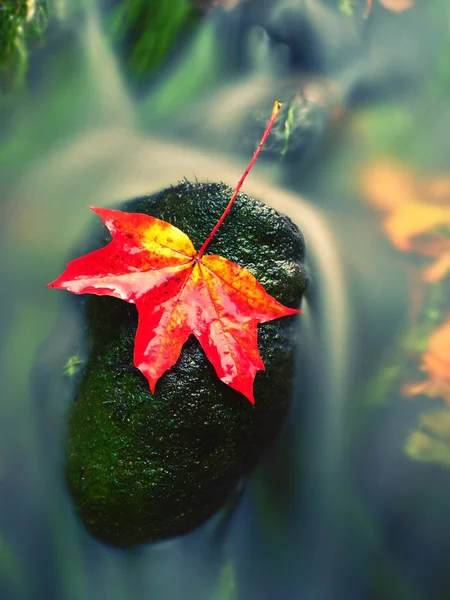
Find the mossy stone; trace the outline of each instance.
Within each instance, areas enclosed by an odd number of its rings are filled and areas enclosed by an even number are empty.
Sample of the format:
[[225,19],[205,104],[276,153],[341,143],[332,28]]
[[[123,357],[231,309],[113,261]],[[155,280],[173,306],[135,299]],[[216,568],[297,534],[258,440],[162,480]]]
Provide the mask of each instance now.
[[[258,326],[259,346],[266,370],[257,374],[255,381],[255,405],[219,380],[196,339],[190,336],[175,366],[158,381],[155,394],[151,396],[146,379],[133,365],[133,346],[137,323],[135,306],[113,298],[86,295],[81,300],[85,313],[90,352],[69,417],[67,467],[69,486],[81,519],[94,536],[110,544],[121,547],[132,546],[186,533],[201,524],[223,506],[241,478],[250,472],[279,432],[289,406],[293,384],[297,317],[287,317]],[[221,255],[251,271],[270,293],[286,306],[299,306],[307,282],[302,235],[288,218],[240,193],[231,211],[206,252]],[[190,237],[198,249],[222,213],[233,191],[223,184],[202,184],[185,182],[154,195],[124,203],[122,210],[150,214],[176,225]],[[90,239],[88,251],[104,245],[110,236],[100,223]]]

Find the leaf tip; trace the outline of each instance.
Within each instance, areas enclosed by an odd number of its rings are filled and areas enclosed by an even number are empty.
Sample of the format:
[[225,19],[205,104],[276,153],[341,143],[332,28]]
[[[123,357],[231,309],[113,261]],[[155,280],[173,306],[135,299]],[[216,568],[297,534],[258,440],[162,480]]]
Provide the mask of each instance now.
[[249,401],[253,406],[255,403],[254,394],[252,388],[249,393],[244,393],[245,396]]
[[46,285],[47,290],[48,289],[52,289],[61,288],[60,281],[62,279],[62,275],[59,276],[59,277]]
[[[235,389],[241,393],[242,393],[249,402],[253,405],[255,404],[255,401],[253,387],[253,383],[242,386],[236,386]],[[264,366],[263,363],[261,367],[259,370],[264,370]]]
[[88,207],[91,211],[100,216],[101,216],[102,213],[104,209],[98,208],[100,207],[95,207],[91,205],[88,205]]
[[287,307],[283,305],[281,305],[284,310],[283,311],[283,315],[282,313],[281,317],[288,316],[292,316],[300,314],[303,314],[304,311],[300,309],[295,309]]
[[[155,379],[144,373],[145,376],[149,384],[150,391],[153,396],[155,392],[156,382],[157,384],[157,379]],[[143,367],[142,365],[137,367],[141,372],[145,372],[143,371]]]

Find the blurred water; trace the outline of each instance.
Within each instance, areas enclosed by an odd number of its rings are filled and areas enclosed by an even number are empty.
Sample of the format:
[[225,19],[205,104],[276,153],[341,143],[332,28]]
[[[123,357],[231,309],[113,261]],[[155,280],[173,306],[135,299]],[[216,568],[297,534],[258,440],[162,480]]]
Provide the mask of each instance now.
[[[333,130],[333,110],[357,106],[384,89],[383,101],[427,82],[426,64],[436,55],[425,12],[419,10],[395,24],[381,11],[371,26],[338,13],[332,4],[313,0],[281,2],[242,5],[229,12],[215,11],[204,21],[182,53],[158,75],[147,98],[133,99],[103,32],[97,7],[89,7],[76,24],[77,32],[58,55],[50,58],[40,88],[17,105],[11,136],[0,147],[0,179],[6,184],[1,223],[1,377],[4,399],[0,408],[0,598],[48,599],[143,598],[214,600],[292,598],[311,600],[438,598],[429,581],[442,579],[443,565],[433,563],[418,576],[415,569],[419,560],[407,547],[425,541],[409,521],[399,534],[403,541],[392,552],[386,540],[386,522],[398,513],[395,482],[401,476],[382,447],[393,447],[398,431],[381,419],[372,450],[364,438],[353,444],[354,409],[369,377],[403,322],[408,303],[407,268],[383,239],[372,215],[358,204],[354,184],[357,170],[370,153],[354,143],[353,132],[339,137]],[[114,551],[92,540],[76,520],[63,482],[65,417],[73,395],[72,383],[61,374],[67,358],[80,350],[79,322],[62,304],[61,295],[44,288],[55,277],[90,220],[87,204],[111,207],[125,199],[154,192],[187,177],[236,184],[248,159],[236,140],[248,116],[269,106],[281,91],[298,89],[328,103],[325,125],[314,130],[314,152],[290,164],[268,157],[257,165],[245,184],[245,192],[290,216],[305,233],[312,284],[301,325],[298,377],[292,413],[285,431],[232,512],[222,514],[188,536],[134,551]],[[328,96],[322,78],[333,78],[339,90]],[[376,560],[390,581],[378,587]],[[429,534],[427,550],[440,554]],[[312,43],[308,53],[301,33]],[[437,147],[444,141],[437,135],[433,142]]]

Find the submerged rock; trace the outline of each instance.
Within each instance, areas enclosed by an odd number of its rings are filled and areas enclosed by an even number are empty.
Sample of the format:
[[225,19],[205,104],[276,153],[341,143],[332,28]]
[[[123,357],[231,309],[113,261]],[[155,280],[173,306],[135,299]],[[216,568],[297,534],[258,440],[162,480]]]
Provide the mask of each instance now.
[[[283,103],[279,115],[272,128],[271,133],[261,151],[261,155],[267,159],[298,164],[307,159],[321,142],[329,127],[331,122],[343,114],[342,101],[342,93],[338,83],[328,78],[315,76],[299,78],[291,82],[279,82],[279,94]],[[265,129],[270,101],[264,98],[259,105],[255,107],[243,118],[238,136],[240,150],[244,149],[247,153],[252,151]]]
[[[242,476],[248,474],[279,432],[289,406],[293,385],[296,326],[295,317],[286,317],[259,326],[259,346],[266,370],[257,374],[255,381],[255,405],[219,380],[196,339],[190,336],[175,366],[164,374],[157,384],[155,394],[151,395],[146,378],[133,366],[133,347],[138,315],[133,305],[109,297],[83,296],[82,300],[91,350],[69,417],[67,467],[69,486],[81,519],[94,536],[107,543],[123,548],[186,533],[201,524],[222,507]],[[288,218],[240,193],[231,212],[208,248],[208,253],[221,255],[247,268],[278,301],[290,307],[299,306],[307,281],[304,265],[304,245],[302,235]],[[122,205],[121,210],[150,214],[176,225],[190,237],[195,247],[199,248],[219,218],[233,191],[222,184],[193,184],[185,182],[149,197],[134,200]],[[108,241],[106,229],[99,223],[89,250],[102,246]]]

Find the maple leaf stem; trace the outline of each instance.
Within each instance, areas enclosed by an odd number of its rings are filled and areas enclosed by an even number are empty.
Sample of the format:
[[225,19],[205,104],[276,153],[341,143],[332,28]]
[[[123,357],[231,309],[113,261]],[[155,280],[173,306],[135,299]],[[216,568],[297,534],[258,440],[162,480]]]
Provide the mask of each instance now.
[[277,116],[281,108],[282,104],[279,100],[276,100],[273,107],[270,119],[259,144],[254,153],[253,156],[244,172],[235,189],[233,194],[222,215],[204,243],[197,254],[197,260],[201,258],[207,247],[227,216],[244,182],[255,162],[271,130]]

